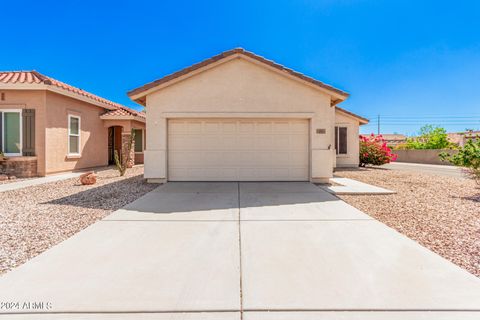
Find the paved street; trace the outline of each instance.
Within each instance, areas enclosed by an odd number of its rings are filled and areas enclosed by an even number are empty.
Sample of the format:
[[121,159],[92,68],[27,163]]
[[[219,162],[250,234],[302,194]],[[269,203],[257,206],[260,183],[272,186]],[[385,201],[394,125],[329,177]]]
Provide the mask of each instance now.
[[396,170],[401,170],[421,173],[437,175],[459,177],[465,177],[464,173],[463,173],[461,168],[453,166],[443,165],[420,164],[412,163],[397,162],[393,162],[388,164],[382,165],[381,168]]

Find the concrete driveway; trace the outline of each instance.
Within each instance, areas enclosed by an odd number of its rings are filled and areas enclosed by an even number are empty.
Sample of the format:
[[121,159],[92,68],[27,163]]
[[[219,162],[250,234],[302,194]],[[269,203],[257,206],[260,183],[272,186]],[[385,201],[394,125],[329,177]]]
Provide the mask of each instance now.
[[480,319],[480,283],[479,279],[310,183],[168,183],[155,190],[0,278],[0,318],[21,319],[260,319]]

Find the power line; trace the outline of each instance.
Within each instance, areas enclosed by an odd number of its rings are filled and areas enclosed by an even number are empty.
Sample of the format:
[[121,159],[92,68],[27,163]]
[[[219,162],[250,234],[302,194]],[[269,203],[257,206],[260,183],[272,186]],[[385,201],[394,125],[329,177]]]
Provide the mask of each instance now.
[[[424,123],[382,123],[382,126],[393,126],[397,125],[406,126],[422,126],[426,124]],[[459,126],[473,126],[480,125],[479,123],[449,123],[444,125]],[[361,126],[373,126],[378,127],[377,124],[373,124],[369,123]]]

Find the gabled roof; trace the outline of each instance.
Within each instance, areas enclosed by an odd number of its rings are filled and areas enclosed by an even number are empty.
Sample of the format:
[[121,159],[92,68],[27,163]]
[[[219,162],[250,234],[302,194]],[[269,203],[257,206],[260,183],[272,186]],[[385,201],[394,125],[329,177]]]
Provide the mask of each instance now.
[[251,52],[247,51],[242,48],[237,48],[220,53],[220,54],[193,65],[154,81],[132,90],[127,93],[130,98],[143,105],[145,105],[145,96],[149,90],[158,86],[202,68],[231,56],[236,55],[242,55],[251,58],[292,76],[317,86],[321,88],[336,94],[341,97],[335,102],[337,103],[346,99],[349,95],[348,93],[329,85],[288,68]]
[[124,107],[117,108],[119,109],[109,111],[100,116],[100,118],[106,120],[110,119],[123,120],[136,120],[141,122],[145,122],[146,118],[146,116],[145,112],[140,112]]
[[361,125],[370,123],[368,122],[370,121],[366,118],[360,116],[356,114],[346,110],[337,106],[335,106],[336,110],[340,112],[350,116],[357,119],[360,123]]
[[0,71],[0,89],[43,89],[55,91],[55,92],[69,94],[72,98],[76,96],[79,98],[86,99],[92,103],[107,109],[114,110],[118,108],[128,108],[119,104],[103,98],[91,93],[47,76],[34,70],[32,71]]

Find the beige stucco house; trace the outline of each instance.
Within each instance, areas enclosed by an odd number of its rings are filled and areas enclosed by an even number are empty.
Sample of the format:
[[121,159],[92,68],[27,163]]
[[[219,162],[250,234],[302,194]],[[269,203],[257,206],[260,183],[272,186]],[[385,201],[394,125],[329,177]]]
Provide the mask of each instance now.
[[46,76],[34,71],[17,71],[13,72],[0,72],[0,150],[7,158],[0,161],[0,174],[14,175],[18,177],[43,176],[53,173],[103,166],[113,162],[114,150],[117,150],[120,156],[126,152],[124,147],[134,128],[135,140],[131,158],[138,163],[143,163],[143,151],[145,140],[145,118],[144,114]]
[[369,121],[337,106],[348,97],[347,93],[242,49],[233,49],[133,90],[128,93],[131,99],[146,107],[147,143],[145,153],[145,177],[151,182],[178,181],[303,181],[322,182],[331,177],[334,167],[358,166],[359,142],[359,126]]

